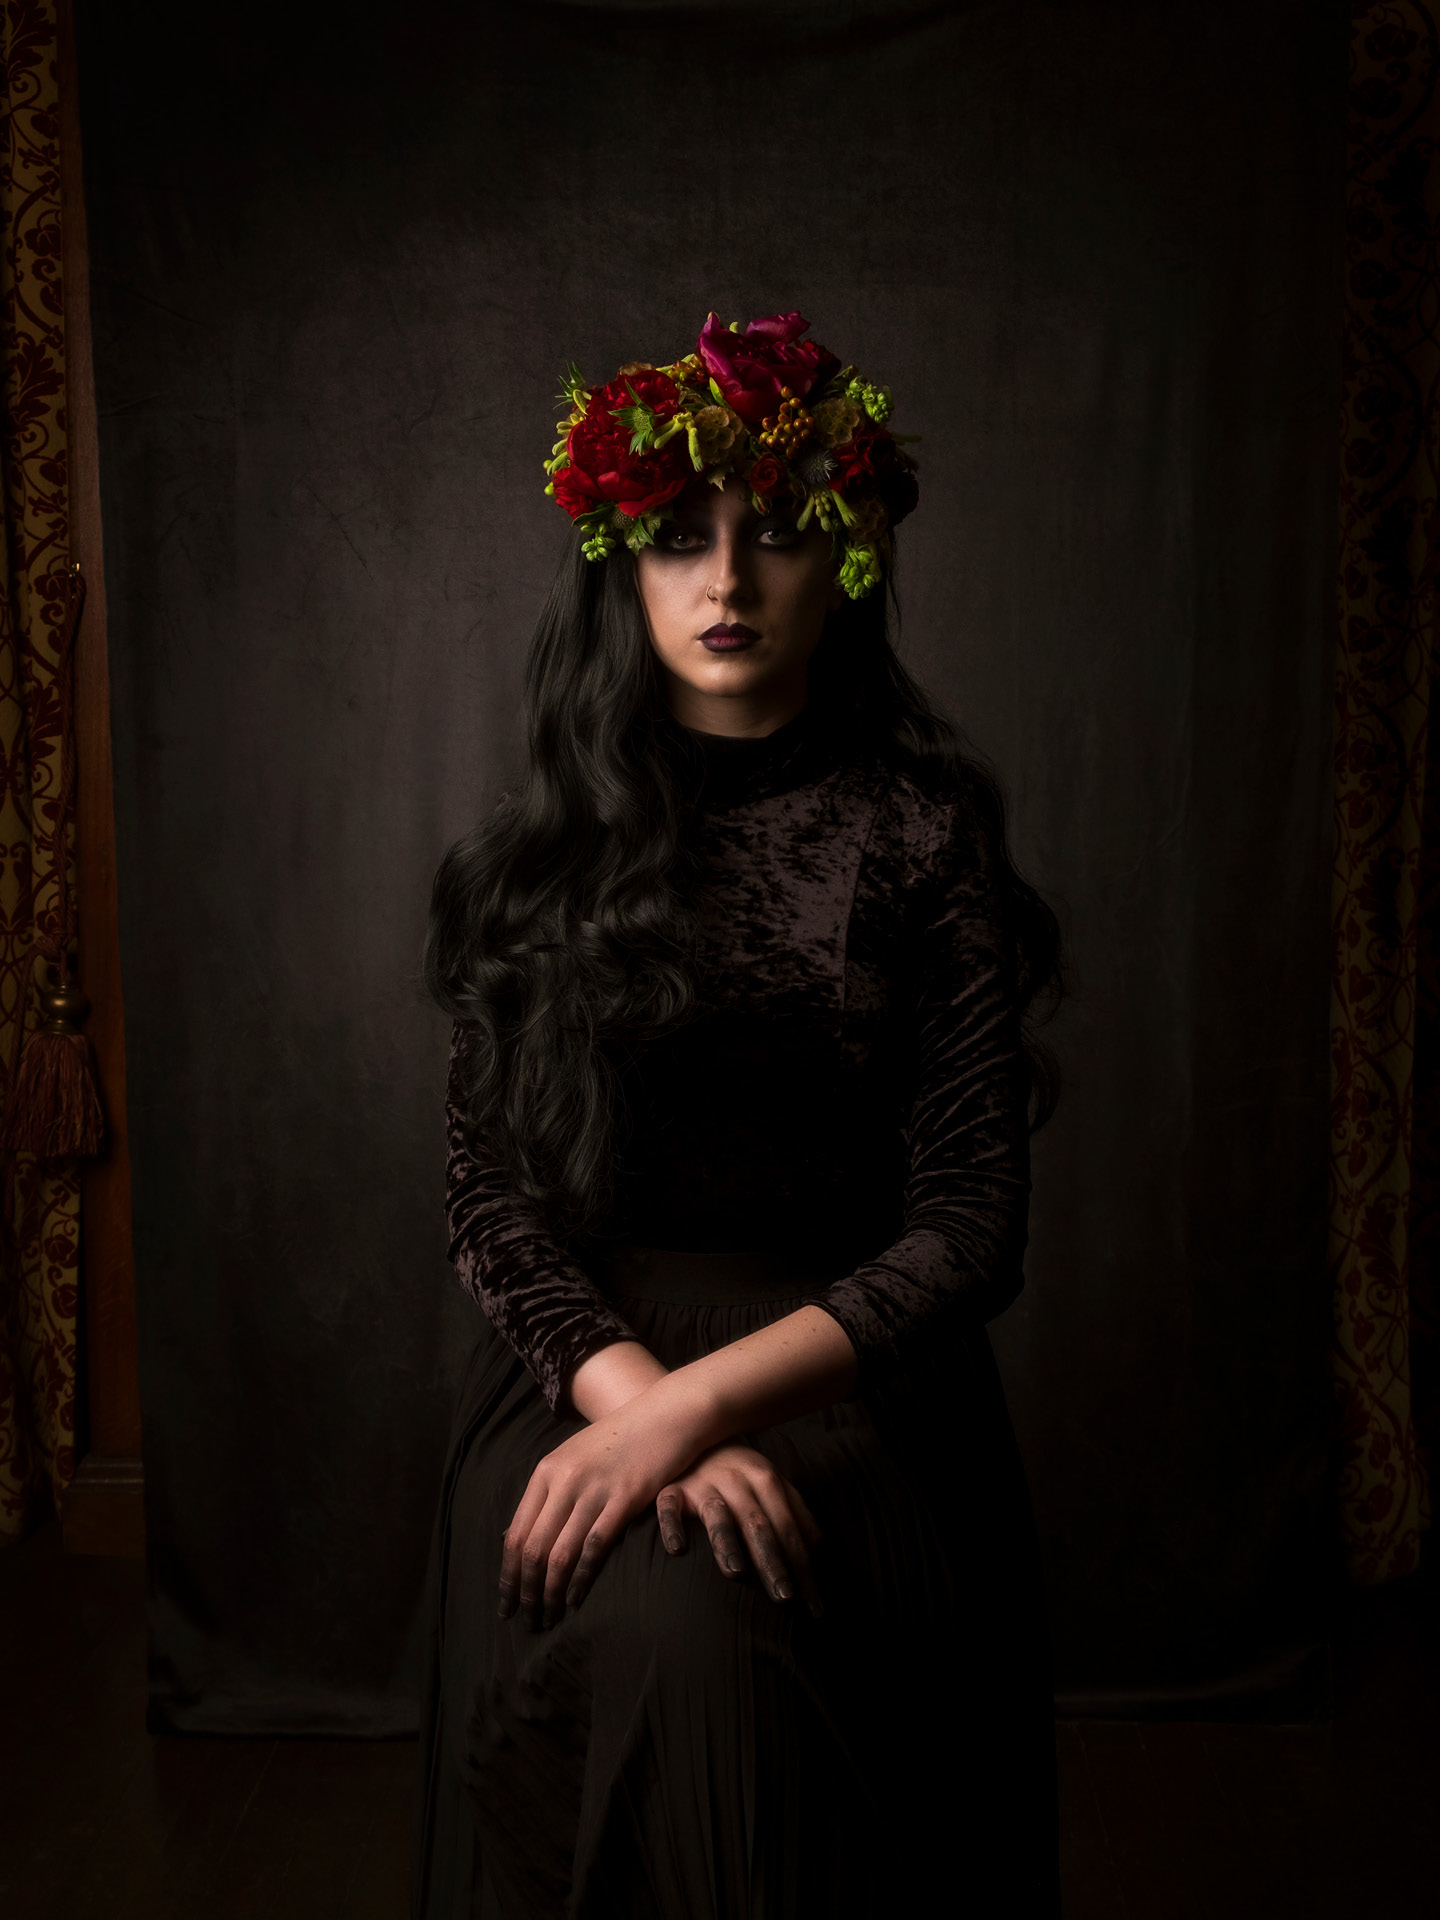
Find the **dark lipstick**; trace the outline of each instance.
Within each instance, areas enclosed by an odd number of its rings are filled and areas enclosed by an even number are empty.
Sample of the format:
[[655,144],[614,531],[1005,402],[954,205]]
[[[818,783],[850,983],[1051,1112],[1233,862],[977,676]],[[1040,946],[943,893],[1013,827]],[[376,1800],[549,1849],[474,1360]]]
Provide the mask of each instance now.
[[709,651],[720,652],[740,651],[754,644],[762,637],[759,633],[742,623],[725,624],[718,623],[699,636],[701,642]]

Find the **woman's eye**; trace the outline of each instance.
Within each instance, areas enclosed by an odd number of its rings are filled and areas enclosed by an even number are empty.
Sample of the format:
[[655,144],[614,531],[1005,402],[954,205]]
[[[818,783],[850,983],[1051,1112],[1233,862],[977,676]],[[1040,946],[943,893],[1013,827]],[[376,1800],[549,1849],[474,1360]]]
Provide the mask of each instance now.
[[671,527],[663,530],[657,537],[657,544],[669,552],[686,553],[698,551],[704,544],[703,537],[692,531]]
[[761,529],[757,537],[759,544],[773,548],[789,548],[797,544],[800,536],[794,527],[782,526]]

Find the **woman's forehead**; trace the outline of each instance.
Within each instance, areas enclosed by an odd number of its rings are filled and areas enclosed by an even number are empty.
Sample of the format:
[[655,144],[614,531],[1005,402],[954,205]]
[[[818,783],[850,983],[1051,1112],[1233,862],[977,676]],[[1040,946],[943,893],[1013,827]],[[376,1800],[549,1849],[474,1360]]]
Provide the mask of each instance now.
[[687,519],[730,520],[757,519],[747,488],[737,478],[731,477],[723,489],[699,479],[689,485],[673,502],[670,510],[675,516]]

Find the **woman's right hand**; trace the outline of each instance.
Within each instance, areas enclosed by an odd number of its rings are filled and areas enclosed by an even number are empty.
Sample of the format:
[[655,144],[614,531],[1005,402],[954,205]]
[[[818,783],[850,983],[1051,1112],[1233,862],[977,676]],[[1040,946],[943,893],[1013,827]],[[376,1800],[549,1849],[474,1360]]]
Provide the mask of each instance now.
[[679,1554],[686,1549],[686,1518],[693,1514],[704,1527],[718,1566],[726,1578],[741,1578],[752,1565],[766,1592],[779,1603],[789,1600],[798,1592],[815,1618],[823,1610],[811,1571],[810,1550],[820,1541],[821,1531],[799,1491],[757,1450],[738,1442],[727,1442],[706,1453],[684,1476],[661,1489],[656,1504],[662,1541],[668,1553]]

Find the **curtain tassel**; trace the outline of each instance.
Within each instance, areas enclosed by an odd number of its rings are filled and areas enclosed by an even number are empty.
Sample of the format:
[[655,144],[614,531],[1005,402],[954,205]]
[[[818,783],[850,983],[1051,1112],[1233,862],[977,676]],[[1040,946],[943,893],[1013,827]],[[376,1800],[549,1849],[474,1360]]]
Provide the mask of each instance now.
[[80,1025],[89,1009],[89,1000],[76,984],[43,987],[38,997],[46,1019],[28,1038],[21,1057],[16,1085],[0,1136],[0,1146],[54,1160],[97,1155],[103,1142],[104,1125],[90,1044]]

